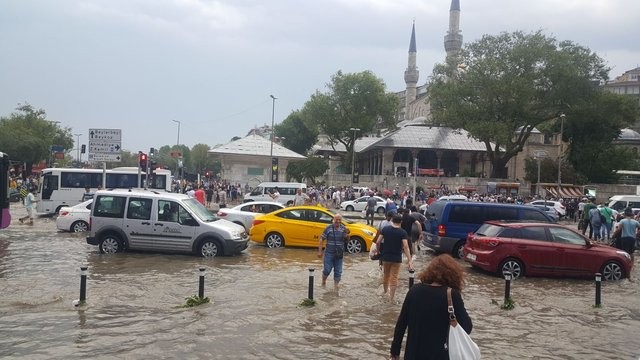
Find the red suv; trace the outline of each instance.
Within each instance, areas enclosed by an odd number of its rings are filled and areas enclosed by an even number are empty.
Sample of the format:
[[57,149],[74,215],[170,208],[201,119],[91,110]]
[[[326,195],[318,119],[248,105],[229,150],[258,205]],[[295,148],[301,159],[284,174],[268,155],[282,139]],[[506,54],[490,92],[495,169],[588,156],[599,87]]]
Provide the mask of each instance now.
[[593,277],[595,273],[601,273],[605,280],[618,280],[628,276],[632,267],[631,257],[628,253],[609,246],[595,243],[576,232],[561,225],[546,223],[529,223],[522,222],[512,223],[491,221],[485,223],[475,232],[468,235],[464,249],[465,260],[475,267],[501,275],[505,272],[510,272],[514,278],[526,275],[564,276],[573,277]]

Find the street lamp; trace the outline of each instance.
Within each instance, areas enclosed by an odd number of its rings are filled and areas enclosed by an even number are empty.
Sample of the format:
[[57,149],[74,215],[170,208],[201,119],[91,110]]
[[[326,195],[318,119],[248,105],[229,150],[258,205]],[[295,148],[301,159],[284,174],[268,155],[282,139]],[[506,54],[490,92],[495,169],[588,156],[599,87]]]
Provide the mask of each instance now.
[[561,124],[560,135],[559,139],[560,143],[559,143],[558,164],[558,195],[560,195],[561,183],[561,164],[562,158],[563,144],[562,140],[565,116],[564,112],[560,114]]
[[[172,119],[172,121],[178,124],[177,132],[177,136],[176,151],[180,150],[179,149],[180,139],[180,130],[181,122],[177,120]],[[176,159],[176,175],[178,178],[178,179],[182,178],[178,175],[180,174],[179,168],[179,164],[180,160],[178,156]]]
[[356,135],[357,131],[361,131],[360,130],[359,128],[351,128],[348,130],[353,131],[354,135],[353,138],[352,157],[352,182],[353,183],[355,172],[355,149]]
[[80,141],[80,136],[83,134],[72,134],[77,137],[77,157],[76,159],[79,163],[80,159],[80,146],[81,148]]
[[274,123],[275,105],[275,101],[277,98],[273,95],[269,95],[272,99],[272,114],[270,144],[270,156],[271,162],[270,169],[271,167],[270,174],[272,180],[273,178],[273,152],[274,132]]

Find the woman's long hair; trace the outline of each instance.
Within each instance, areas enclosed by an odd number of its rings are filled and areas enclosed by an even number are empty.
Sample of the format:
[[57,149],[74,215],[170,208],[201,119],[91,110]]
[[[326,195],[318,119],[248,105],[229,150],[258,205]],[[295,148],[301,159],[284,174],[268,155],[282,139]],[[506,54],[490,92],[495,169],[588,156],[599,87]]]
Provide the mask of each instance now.
[[460,292],[461,292],[464,285],[464,271],[461,265],[448,254],[442,254],[433,259],[427,266],[427,267],[423,272],[419,273],[417,277],[421,282],[426,284],[435,283],[452,288]]

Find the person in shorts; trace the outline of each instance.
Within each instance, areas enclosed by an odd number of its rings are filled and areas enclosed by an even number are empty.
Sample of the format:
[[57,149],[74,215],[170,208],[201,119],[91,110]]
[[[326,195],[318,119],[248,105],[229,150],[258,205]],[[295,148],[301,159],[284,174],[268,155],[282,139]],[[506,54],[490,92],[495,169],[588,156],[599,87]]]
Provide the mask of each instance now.
[[[390,302],[394,300],[395,294],[397,287],[400,266],[402,262],[402,254],[404,253],[408,260],[408,266],[410,270],[413,269],[413,263],[409,248],[409,236],[407,232],[402,229],[401,225],[403,217],[401,214],[394,214],[392,218],[392,222],[391,226],[387,226],[381,230],[376,242],[377,248],[382,248],[381,254],[381,258],[383,266],[383,287],[384,295],[388,294]],[[381,245],[384,240],[384,246]]]
[[37,205],[37,201],[35,197],[35,188],[31,188],[28,193],[24,200],[24,202],[27,212],[27,216],[20,218],[19,217],[19,223],[23,223],[27,220],[28,220],[27,224],[33,225],[34,215],[34,208],[36,203]]
[[618,234],[620,236],[620,240],[617,244],[620,249],[630,254],[632,262],[634,258],[635,245],[636,241],[636,235],[640,227],[640,222],[634,219],[634,215],[631,208],[626,208],[624,211],[624,216],[625,218],[620,221],[614,233],[615,238]]

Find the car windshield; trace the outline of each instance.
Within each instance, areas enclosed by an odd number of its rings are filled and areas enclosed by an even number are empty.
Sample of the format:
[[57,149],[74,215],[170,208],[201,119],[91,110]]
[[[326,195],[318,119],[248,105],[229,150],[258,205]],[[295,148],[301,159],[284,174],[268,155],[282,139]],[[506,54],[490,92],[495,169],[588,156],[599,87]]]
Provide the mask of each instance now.
[[197,217],[204,222],[211,222],[219,220],[217,216],[212,213],[195,198],[190,198],[183,201],[184,206],[193,214]]

